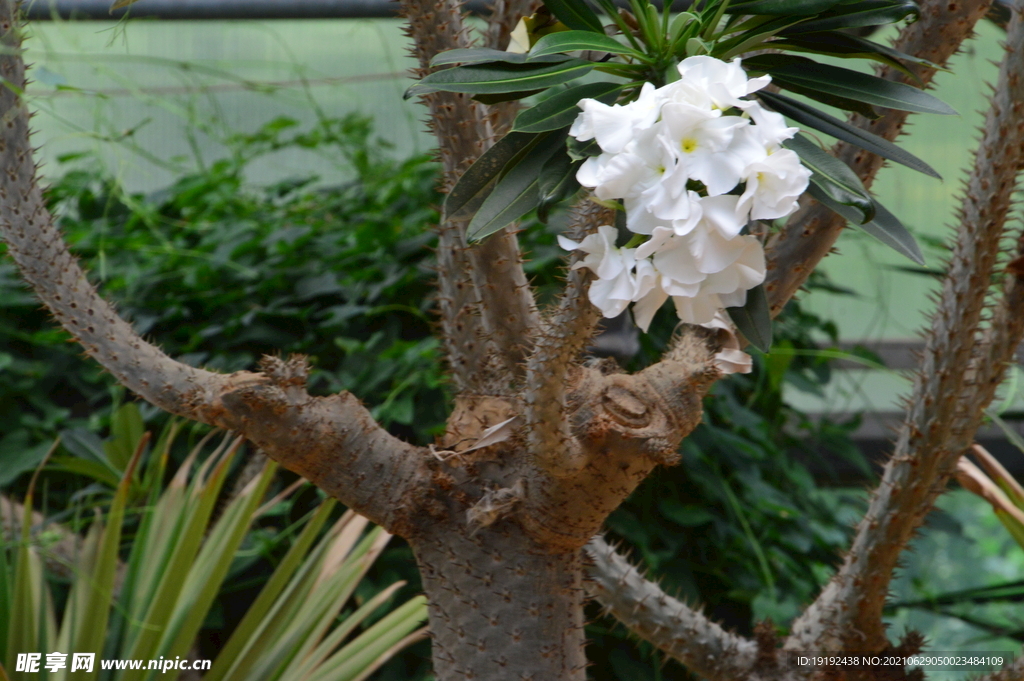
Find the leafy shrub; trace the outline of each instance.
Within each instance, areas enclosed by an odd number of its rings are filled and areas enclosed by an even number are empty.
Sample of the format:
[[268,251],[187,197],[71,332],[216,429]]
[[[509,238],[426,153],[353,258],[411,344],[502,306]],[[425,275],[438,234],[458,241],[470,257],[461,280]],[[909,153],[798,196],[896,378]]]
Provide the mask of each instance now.
[[[51,670],[50,678],[62,681],[74,670],[70,653],[95,654],[92,678],[142,681],[154,678],[158,672],[125,668],[121,672],[103,671],[99,659],[176,661],[188,657],[224,580],[241,572],[237,553],[249,537],[251,523],[281,503],[278,498],[260,508],[277,467],[270,462],[219,510],[218,499],[243,439],[229,437],[192,470],[202,447],[197,446],[165,486],[163,474],[179,424],[171,422],[147,459],[143,476],[140,463],[148,449],[148,433],[108,441],[111,454],[122,444],[130,451],[104,517],[97,508],[82,542],[74,542],[69,588],[60,613],[42,572],[44,549],[32,537],[32,486],[28,492],[19,535],[0,530],[0,677],[18,681],[34,678],[39,670],[18,670],[17,656],[27,653],[63,653],[62,668]],[[292,528],[297,535],[224,647],[218,651],[205,678],[227,681],[281,678],[314,680],[364,679],[393,654],[424,634],[412,635],[427,617],[425,598],[417,595],[368,627],[368,621],[404,583],[399,582],[346,610],[346,606],[371,564],[379,557],[391,537],[378,527],[362,536],[369,522],[351,512],[328,524],[336,502],[327,499]],[[132,485],[142,485],[146,494],[141,508],[128,505]],[[345,640],[362,626],[365,630],[346,644]],[[121,549],[130,532],[129,551]]]

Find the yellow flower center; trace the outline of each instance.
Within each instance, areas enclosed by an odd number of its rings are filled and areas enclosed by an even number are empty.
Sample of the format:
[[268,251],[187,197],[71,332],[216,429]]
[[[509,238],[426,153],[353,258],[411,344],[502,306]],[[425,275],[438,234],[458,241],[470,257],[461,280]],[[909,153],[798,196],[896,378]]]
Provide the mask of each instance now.
[[686,137],[681,142],[681,146],[682,150],[686,153],[691,153],[697,148],[698,144],[697,139],[690,137]]

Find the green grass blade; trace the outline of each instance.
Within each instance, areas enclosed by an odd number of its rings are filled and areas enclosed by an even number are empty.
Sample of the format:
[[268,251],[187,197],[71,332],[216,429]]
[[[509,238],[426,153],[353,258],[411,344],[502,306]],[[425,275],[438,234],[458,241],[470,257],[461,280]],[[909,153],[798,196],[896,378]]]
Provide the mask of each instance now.
[[300,679],[312,672],[329,657],[346,637],[368,617],[389,600],[394,593],[403,586],[406,582],[396,582],[366,602],[350,615],[327,636],[299,665],[290,665],[286,672],[286,677]]
[[[147,659],[152,657],[165,633],[165,629],[174,611],[174,607],[183,586],[181,576],[187,574],[197,555],[229,467],[231,456],[221,457],[202,486],[193,488],[196,497],[195,504],[187,509],[181,533],[162,574],[145,616],[139,624],[137,634],[126,657],[133,659]],[[139,681],[149,675],[147,670],[125,670],[116,677],[122,681]],[[238,438],[230,453],[236,452],[242,441]],[[198,478],[206,468],[205,464],[197,474]],[[217,452],[209,458],[217,457]]]
[[[107,523],[100,540],[94,568],[88,573],[87,596],[81,616],[81,623],[74,640],[73,651],[94,653],[99,657],[103,653],[117,573],[120,543],[126,507],[135,471],[150,439],[148,432],[137,439],[135,449],[131,456],[111,504]],[[95,664],[92,672],[79,672],[75,679],[91,680],[98,677],[99,665]]]
[[268,460],[260,477],[253,481],[229,506],[211,531],[186,579],[167,633],[173,635],[173,639],[166,638],[157,653],[167,658],[178,656],[185,657],[199,631],[242,542],[249,529],[254,513],[258,507],[277,469],[277,464]]
[[215,660],[210,671],[204,675],[204,681],[221,681],[237,659],[248,641],[255,635],[261,622],[266,616],[299,567],[336,504],[332,498],[323,503],[306,523],[301,533],[261,590],[257,598],[250,607]]
[[355,681],[381,655],[387,651],[427,619],[426,597],[417,596],[387,615],[342,649],[318,670],[316,674],[309,677],[307,681]]

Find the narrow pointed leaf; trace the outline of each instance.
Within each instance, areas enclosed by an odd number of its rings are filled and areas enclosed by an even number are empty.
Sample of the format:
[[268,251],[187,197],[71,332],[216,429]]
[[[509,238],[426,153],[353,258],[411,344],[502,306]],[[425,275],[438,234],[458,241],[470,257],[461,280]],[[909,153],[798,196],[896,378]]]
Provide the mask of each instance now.
[[900,110],[947,115],[957,115],[956,111],[933,95],[908,85],[887,80],[848,69],[818,63],[812,60],[791,55],[767,54],[750,58],[743,65],[748,68],[769,73],[779,86],[794,86],[808,92],[816,92],[877,106]]
[[348,645],[343,648],[331,658],[318,674],[312,677],[310,681],[352,681],[357,678],[362,670],[371,664],[375,658],[419,626],[428,616],[425,596],[416,596],[394,610],[372,626]]
[[925,260],[915,239],[896,217],[879,203],[874,202],[875,216],[871,221],[862,224],[858,223],[859,212],[835,201],[828,195],[813,184],[809,189],[809,193],[816,199],[838,214],[844,217],[883,243],[909,258],[920,265],[925,265]]
[[522,64],[495,62],[444,69],[430,74],[408,89],[405,94],[406,98],[416,95],[437,91],[459,92],[474,94],[494,94],[535,90],[564,83],[584,75],[594,68],[594,63],[579,58],[552,63],[535,63],[529,62]]
[[[174,546],[146,610],[144,625],[139,627],[139,633],[132,643],[128,657],[134,659],[151,658],[160,643],[184,584],[182,579],[194,561],[205,536],[208,522],[216,506],[216,502],[237,446],[232,448],[229,456],[216,461],[216,456],[211,455],[197,473],[193,488],[197,497],[188,509],[178,541]],[[119,681],[140,681],[147,675],[145,670],[126,670]],[[205,465],[216,462],[209,479],[203,480],[202,475]]]
[[539,203],[538,208],[538,217],[541,221],[546,223],[550,208],[566,197],[576,192],[581,186],[576,179],[576,173],[583,162],[570,158],[566,152],[556,152],[544,165],[538,178]]
[[334,500],[328,499],[320,505],[311,518],[307,521],[301,533],[262,588],[259,594],[233,632],[227,644],[222,648],[215,661],[211,670],[204,675],[204,681],[218,681],[223,678],[256,630],[307,555],[312,545],[335,505]]
[[824,32],[801,33],[787,36],[772,42],[772,46],[784,49],[796,49],[843,58],[871,58],[902,67],[905,62],[942,70],[940,65],[925,59],[914,56],[873,41],[850,34],[832,31]]
[[731,14],[772,15],[813,15],[829,10],[842,0],[754,0],[750,2],[732,3],[725,11]]
[[763,352],[769,352],[772,341],[772,323],[768,301],[763,285],[759,285],[747,292],[746,303],[741,307],[729,307],[726,311],[739,330],[750,343]]
[[539,204],[538,178],[545,163],[556,153],[561,153],[567,137],[567,130],[559,133],[552,133],[528,152],[521,161],[504,174],[480,207],[467,229],[467,237],[472,240],[478,240],[490,235],[521,217]]
[[504,102],[523,99],[537,94],[544,91],[544,88],[530,90],[505,93],[499,93],[477,94],[472,96],[472,99],[487,105],[492,105]]
[[920,9],[914,0],[867,0],[859,2],[838,4],[833,10],[791,29],[791,33],[833,31],[837,29],[846,29],[895,23],[911,16],[917,17]]
[[299,664],[290,666],[288,672],[298,678],[306,679],[309,673],[316,668],[318,673],[328,671],[324,662],[335,653],[342,641],[394,595],[406,583],[401,581],[393,584],[359,606],[357,610],[348,616],[321,642],[317,645],[316,649]]
[[567,142],[568,155],[574,160],[584,160],[590,157],[599,155],[603,152],[595,139],[580,141],[570,137]]
[[574,86],[564,90],[548,98],[536,105],[519,113],[514,122],[512,130],[522,132],[541,132],[560,129],[572,124],[581,111],[577,104],[584,99],[595,99],[607,104],[613,103],[624,86],[616,83],[601,82]]
[[158,651],[164,657],[186,656],[198,633],[243,540],[249,528],[252,518],[270,483],[277,468],[276,463],[268,461],[259,478],[251,482],[226,508],[212,529],[185,580],[182,591]]
[[[110,604],[113,600],[117,575],[120,544],[126,508],[133,478],[139,462],[149,442],[149,434],[145,433],[135,442],[135,450],[127,462],[123,476],[118,485],[112,502],[93,570],[89,574],[86,586],[88,590],[82,615],[84,620],[80,631],[75,634],[74,650],[101,653],[107,634],[110,611]],[[92,672],[82,672],[78,679],[96,679],[100,671],[97,665]]]
[[917,157],[879,136],[851,125],[802,102],[779,94],[761,91],[756,95],[773,109],[800,124],[817,130],[930,176],[941,179],[940,175],[929,165]]
[[719,43],[720,59],[727,60],[744,53],[768,40],[786,28],[802,20],[798,17],[782,17],[762,24],[748,31],[739,34],[729,39]]
[[511,132],[498,141],[475,162],[459,179],[446,198],[444,205],[444,220],[460,220],[470,218],[478,209],[492,189],[495,182],[504,169],[526,150],[538,142],[539,136],[531,133]]
[[548,34],[539,39],[529,52],[530,62],[540,57],[575,51],[594,51],[615,54],[639,54],[636,50],[602,33],[597,33],[587,30],[572,30]]
[[508,52],[489,48],[461,48],[440,52],[431,59],[430,64],[433,67],[452,64],[461,64],[466,65],[490,62],[502,62],[522,64],[528,61],[540,63],[556,63],[570,58],[559,55],[537,58],[528,54]]
[[856,221],[860,224],[866,223],[874,217],[875,205],[857,175],[844,163],[822,150],[815,144],[800,134],[785,142],[785,146],[796,152],[800,157],[802,164],[812,171],[811,185],[817,187],[837,203],[852,208],[859,217]]
[[545,0],[544,5],[551,13],[572,30],[586,31],[604,34],[604,29],[599,19],[592,9],[586,4],[585,0]]

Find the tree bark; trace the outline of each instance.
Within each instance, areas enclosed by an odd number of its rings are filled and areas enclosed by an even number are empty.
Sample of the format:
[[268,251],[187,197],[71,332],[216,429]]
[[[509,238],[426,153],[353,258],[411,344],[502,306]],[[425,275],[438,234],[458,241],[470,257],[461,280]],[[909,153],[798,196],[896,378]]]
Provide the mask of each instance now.
[[581,559],[579,551],[554,553],[532,541],[514,522],[502,520],[475,532],[468,531],[465,522],[439,523],[410,538],[429,601],[429,624],[433,645],[434,672],[439,680],[538,681],[585,681],[586,670]]

